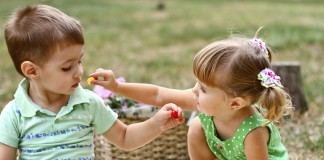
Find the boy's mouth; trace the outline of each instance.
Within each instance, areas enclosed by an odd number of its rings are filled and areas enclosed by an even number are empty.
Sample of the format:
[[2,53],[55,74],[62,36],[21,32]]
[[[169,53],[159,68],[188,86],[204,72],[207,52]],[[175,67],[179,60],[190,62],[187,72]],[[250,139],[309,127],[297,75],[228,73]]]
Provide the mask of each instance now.
[[79,84],[80,83],[77,83],[72,86],[73,88],[77,88]]

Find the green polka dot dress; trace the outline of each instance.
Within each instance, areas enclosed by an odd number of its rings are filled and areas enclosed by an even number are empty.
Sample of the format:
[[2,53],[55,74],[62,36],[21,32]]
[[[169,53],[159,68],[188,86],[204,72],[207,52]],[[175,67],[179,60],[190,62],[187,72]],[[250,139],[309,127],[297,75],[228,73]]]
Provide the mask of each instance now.
[[[198,114],[206,136],[208,145],[212,152],[221,160],[242,160],[246,159],[244,148],[244,140],[247,134],[254,129],[261,126],[265,123],[264,119],[259,114],[255,114],[244,120],[237,130],[234,136],[224,141],[220,140],[217,136],[216,128],[215,128],[212,117],[202,113]],[[268,145],[268,150],[269,160],[288,160],[288,154],[286,149],[282,143],[281,138],[279,132],[273,123],[269,123],[267,126],[270,131],[270,139]]]

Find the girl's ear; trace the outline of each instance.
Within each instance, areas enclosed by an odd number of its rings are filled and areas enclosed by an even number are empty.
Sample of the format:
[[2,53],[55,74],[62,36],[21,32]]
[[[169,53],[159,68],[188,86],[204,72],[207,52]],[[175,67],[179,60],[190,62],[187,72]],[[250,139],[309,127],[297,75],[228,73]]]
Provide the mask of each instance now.
[[26,78],[31,79],[39,78],[38,73],[37,75],[37,71],[36,69],[37,65],[32,62],[28,61],[24,61],[21,65],[21,69]]
[[245,106],[246,106],[247,103],[245,99],[241,97],[236,97],[232,99],[230,103],[230,107],[235,110],[237,110],[243,108]]

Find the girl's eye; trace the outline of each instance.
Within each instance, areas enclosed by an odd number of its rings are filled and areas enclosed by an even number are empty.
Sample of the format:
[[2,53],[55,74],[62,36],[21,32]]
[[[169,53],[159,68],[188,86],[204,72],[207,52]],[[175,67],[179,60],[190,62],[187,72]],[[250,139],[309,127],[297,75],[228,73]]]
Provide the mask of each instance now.
[[71,70],[72,67],[71,66],[67,68],[62,68],[63,71],[66,72],[70,70]]
[[206,93],[206,90],[201,86],[200,85],[200,90],[204,93]]
[[82,64],[82,61],[78,61],[78,64]]

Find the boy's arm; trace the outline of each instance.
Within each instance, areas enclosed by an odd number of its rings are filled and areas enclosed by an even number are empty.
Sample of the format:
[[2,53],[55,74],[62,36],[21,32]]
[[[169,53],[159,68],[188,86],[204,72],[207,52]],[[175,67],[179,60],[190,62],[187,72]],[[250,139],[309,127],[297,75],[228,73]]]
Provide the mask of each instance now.
[[132,124],[128,126],[119,120],[117,119],[116,121],[110,129],[104,133],[103,134],[104,137],[111,143],[117,147],[122,149],[125,150],[129,151],[140,147],[143,146],[155,138],[160,134],[162,133],[155,125],[154,128],[151,119],[150,119],[146,121],[134,124]]
[[[128,126],[119,120],[116,121],[110,129],[103,134],[106,139],[116,146],[122,149],[127,150],[132,150],[143,146],[151,141],[163,132],[180,124],[184,122],[184,118],[183,118],[181,109],[172,104],[167,104],[160,109],[153,117],[143,122],[132,124]],[[178,119],[171,118],[171,114],[172,110],[178,111],[179,117]]]
[[16,152],[16,148],[11,147],[2,143],[0,143],[0,160],[16,160],[17,158]]
[[99,69],[94,73],[89,76],[99,77],[99,76],[103,77],[103,80],[95,80],[90,84],[102,86],[111,91],[122,95],[126,97],[142,103],[153,105],[159,107],[161,107],[165,104],[169,103],[173,103],[185,110],[197,110],[196,106],[196,102],[194,99],[194,95],[191,90],[192,89],[182,90],[174,89],[162,87],[156,85],[140,83],[125,83],[116,81],[114,73],[110,70]]
[[18,121],[17,114],[17,109],[13,106],[15,106],[15,101],[10,101],[3,109],[0,115],[0,160],[15,160],[17,157],[16,151],[17,151],[19,135],[20,134],[18,128],[20,128]]

